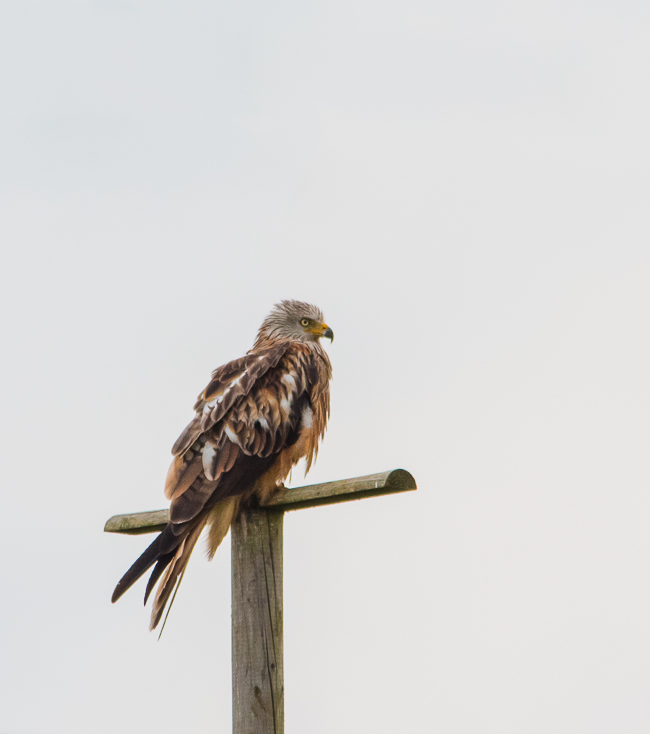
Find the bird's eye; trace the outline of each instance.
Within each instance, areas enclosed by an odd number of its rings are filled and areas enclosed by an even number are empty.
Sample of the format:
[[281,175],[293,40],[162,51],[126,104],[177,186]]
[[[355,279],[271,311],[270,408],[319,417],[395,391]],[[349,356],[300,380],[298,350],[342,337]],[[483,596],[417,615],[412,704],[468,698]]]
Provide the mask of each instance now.
[[303,327],[307,327],[310,323],[310,320],[306,318],[302,318],[300,322]]

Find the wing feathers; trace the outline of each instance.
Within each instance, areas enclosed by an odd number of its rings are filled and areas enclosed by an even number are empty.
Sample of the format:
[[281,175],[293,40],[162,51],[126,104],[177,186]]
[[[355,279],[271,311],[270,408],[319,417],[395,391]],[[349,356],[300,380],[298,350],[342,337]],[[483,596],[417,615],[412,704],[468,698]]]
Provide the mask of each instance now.
[[247,396],[255,384],[270,370],[276,367],[289,347],[289,342],[282,342],[262,352],[250,353],[245,357],[230,363],[220,368],[213,373],[212,379],[197,401],[195,409],[201,422],[201,429],[205,432],[223,418],[237,401],[243,396]]
[[185,462],[185,457],[179,456],[174,458],[168,472],[165,488],[165,496],[172,501],[188,489],[201,473],[203,468],[202,458],[198,455],[193,455],[189,463]]
[[196,416],[183,431],[172,447],[172,454],[176,456],[181,455],[194,443],[201,433],[201,416]]
[[170,521],[175,526],[189,521],[195,518],[205,506],[217,486],[218,482],[198,478],[186,491],[175,498],[170,508]]

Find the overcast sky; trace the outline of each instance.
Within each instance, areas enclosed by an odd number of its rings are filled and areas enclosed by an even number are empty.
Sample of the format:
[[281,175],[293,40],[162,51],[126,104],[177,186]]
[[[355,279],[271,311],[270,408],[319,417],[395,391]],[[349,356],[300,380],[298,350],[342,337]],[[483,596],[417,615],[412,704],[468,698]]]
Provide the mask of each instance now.
[[171,449],[212,369],[245,353],[270,306],[284,297],[316,302],[334,331],[332,419],[310,483],[405,467],[418,480],[418,492],[293,513],[285,520],[285,631],[287,734],[638,734],[650,731],[650,378],[650,52],[650,4],[632,0],[489,0],[135,1],[38,2],[0,3],[0,311],[2,315],[0,611],[0,734],[210,733],[230,730],[230,549],[226,542],[211,564],[196,551],[161,641],[149,632],[141,582],[113,607],[111,589],[151,538],[103,535],[103,523],[113,514],[165,507],[162,489]]

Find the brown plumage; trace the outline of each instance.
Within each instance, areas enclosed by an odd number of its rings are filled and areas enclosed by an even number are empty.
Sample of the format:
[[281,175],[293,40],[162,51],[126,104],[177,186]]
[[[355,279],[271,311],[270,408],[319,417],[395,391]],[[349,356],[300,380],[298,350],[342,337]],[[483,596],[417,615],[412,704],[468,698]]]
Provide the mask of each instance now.
[[320,337],[333,338],[332,330],[324,323],[322,312],[314,306],[296,301],[284,301],[275,306],[260,328],[254,347],[246,355],[215,370],[209,383],[194,405],[196,415],[177,440],[172,449],[174,457],[167,476],[164,495],[171,500],[170,522],[121,579],[112,596],[113,603],[149,569],[154,566],[146,587],[145,603],[158,581],[152,609],[151,629],[156,627],[181,579],[193,549],[203,530],[207,527],[208,554],[211,559],[240,509],[252,502],[262,502],[281,487],[293,466],[302,458],[306,458],[308,471],[316,456],[329,414],[329,382],[332,372],[329,359],[319,342]]

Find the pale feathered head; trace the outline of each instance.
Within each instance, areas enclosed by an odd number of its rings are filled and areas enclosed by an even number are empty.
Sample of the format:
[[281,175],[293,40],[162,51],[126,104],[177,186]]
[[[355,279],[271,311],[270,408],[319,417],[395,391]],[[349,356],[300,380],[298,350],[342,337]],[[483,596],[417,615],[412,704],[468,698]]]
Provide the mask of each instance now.
[[333,332],[325,322],[322,311],[314,305],[294,300],[285,300],[275,305],[260,327],[256,341],[256,345],[269,340],[286,339],[302,342],[317,342],[322,337],[333,339]]

